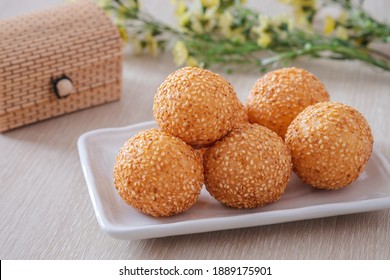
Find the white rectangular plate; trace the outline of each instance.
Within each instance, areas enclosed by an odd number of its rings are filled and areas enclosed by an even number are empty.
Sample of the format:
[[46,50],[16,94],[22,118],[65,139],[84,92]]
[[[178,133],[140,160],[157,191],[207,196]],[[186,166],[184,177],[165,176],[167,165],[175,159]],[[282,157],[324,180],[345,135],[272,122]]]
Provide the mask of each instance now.
[[390,208],[390,166],[384,156],[375,149],[365,169],[360,178],[349,186],[340,190],[334,191],[317,190],[302,183],[297,177],[293,175],[285,193],[278,202],[259,208],[247,210],[234,209],[223,206],[209,195],[207,191],[203,189],[196,204],[186,212],[172,217],[162,218],[156,218],[143,214],[124,203],[118,194],[113,183],[113,168],[116,155],[121,147],[128,139],[142,130],[148,129],[156,126],[155,122],[147,122],[125,127],[101,129],[85,133],[78,139],[78,147],[81,163],[94,209],[99,223],[103,230],[112,237],[120,239],[142,239],[229,229],[256,226],[308,219],[361,212]]

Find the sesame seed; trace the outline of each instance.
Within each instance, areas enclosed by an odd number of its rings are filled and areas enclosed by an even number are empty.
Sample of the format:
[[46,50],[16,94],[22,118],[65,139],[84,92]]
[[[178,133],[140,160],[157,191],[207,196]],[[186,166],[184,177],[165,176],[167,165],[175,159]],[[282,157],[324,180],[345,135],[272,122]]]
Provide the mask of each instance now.
[[[291,152],[294,169],[296,173],[304,182],[317,188],[326,189],[339,189],[348,185],[358,178],[363,170],[360,166],[366,164],[371,155],[373,143],[373,139],[369,125],[362,115],[355,109],[345,104],[334,102],[321,102],[308,107],[299,114],[289,126],[286,136],[286,142]],[[307,143],[318,143],[319,149],[316,150],[314,146],[315,156],[310,156],[314,149]],[[308,130],[313,131],[308,136],[305,132]],[[357,159],[361,155],[361,162]],[[341,130],[340,127],[346,127]]]

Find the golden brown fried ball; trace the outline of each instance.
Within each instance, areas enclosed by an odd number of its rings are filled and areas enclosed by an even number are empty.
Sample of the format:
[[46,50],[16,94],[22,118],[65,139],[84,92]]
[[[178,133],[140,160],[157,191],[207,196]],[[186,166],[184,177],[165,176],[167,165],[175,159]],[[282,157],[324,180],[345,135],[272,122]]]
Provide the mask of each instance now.
[[247,112],[245,106],[240,102],[239,101],[237,112],[236,110],[235,116],[236,120],[235,121],[235,125],[248,124],[249,122],[249,120]]
[[258,207],[276,201],[284,192],[286,188],[291,174],[292,168],[291,158],[287,147],[283,141],[277,134],[265,127],[255,124],[245,124],[237,127],[224,138],[216,143],[205,152],[204,161],[205,182],[206,188],[212,196],[222,203],[228,206],[238,208],[249,208]]
[[302,110],[308,106],[318,102],[329,101],[329,95],[324,85],[317,77],[305,70],[293,67],[291,68],[284,68],[273,71],[266,74],[258,80],[253,87],[247,101],[247,109],[250,123],[257,123],[267,127],[275,132],[284,139],[287,128],[291,122]]
[[203,163],[203,157],[208,148],[206,147],[202,147],[200,148],[195,148],[195,150],[198,154],[199,156],[202,160]]
[[180,138],[190,145],[197,146],[206,146],[210,145],[227,134],[233,127],[235,120],[235,113],[238,107],[238,99],[232,86],[223,78],[219,75],[207,70],[195,67],[184,67],[170,74],[158,89],[154,99],[154,116],[158,124],[162,130]]
[[116,158],[114,169],[114,182],[119,194],[125,202],[137,209],[145,213],[156,217],[163,216],[169,216],[180,213],[188,209],[195,203],[203,185],[203,168],[201,158],[191,147],[181,140],[162,131],[157,129],[151,129],[142,132],[129,139],[120,150]]
[[289,147],[291,151],[294,169],[297,175],[306,183],[320,189],[339,189],[349,184],[358,178],[362,172],[371,154],[373,146],[373,138],[370,127],[364,117],[355,109],[342,103],[330,102],[323,102],[308,107],[297,116],[289,127],[286,136],[286,143]]

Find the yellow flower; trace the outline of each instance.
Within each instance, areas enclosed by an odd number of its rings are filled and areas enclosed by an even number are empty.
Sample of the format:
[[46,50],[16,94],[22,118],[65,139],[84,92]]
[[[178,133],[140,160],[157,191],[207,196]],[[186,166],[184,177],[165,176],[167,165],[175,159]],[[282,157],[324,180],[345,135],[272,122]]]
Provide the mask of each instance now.
[[218,16],[217,14],[218,6],[217,6],[210,8],[206,9],[205,13],[202,15],[201,20],[203,23],[203,27],[206,32],[212,31],[218,24]]
[[190,22],[191,20],[191,24],[192,30],[196,33],[200,34],[204,33],[204,30],[202,25],[200,21],[200,20],[195,17],[191,17]]
[[348,18],[348,14],[344,11],[342,11],[338,17],[337,19],[340,24],[345,25],[347,22]]
[[314,8],[315,8],[316,4],[316,0],[292,0],[292,5],[296,6],[297,7]]
[[223,35],[228,38],[231,36],[231,26],[234,20],[234,19],[232,15],[229,11],[224,11],[219,17],[219,22],[218,24],[220,28]]
[[122,37],[123,42],[128,42],[129,40],[128,34],[126,28],[122,25],[118,25],[120,26],[117,26],[121,39]]
[[220,1],[218,0],[201,0],[201,2],[202,6],[207,8],[218,7],[220,3]]
[[259,25],[259,29],[260,33],[264,31],[269,28],[270,24],[270,20],[268,16],[263,15],[259,15],[258,19]]
[[316,0],[279,0],[279,2],[296,7],[303,8],[301,7],[310,8],[315,8],[316,6]]
[[230,40],[234,42],[237,42],[244,43],[246,40],[245,36],[243,34],[243,29],[241,28],[237,28],[233,30],[232,31],[230,36]]
[[296,24],[298,27],[308,29],[310,28],[310,23],[308,20],[307,15],[303,9],[299,8],[294,11],[294,16]]
[[309,21],[311,16],[312,17],[314,12],[316,11],[317,5],[317,1],[315,0],[278,0],[293,7],[294,11],[294,18],[296,22],[295,25],[303,29],[307,29],[311,33],[312,29],[310,21]]
[[325,19],[323,31],[325,35],[329,36],[335,29],[336,27],[336,22],[333,17],[329,16],[328,15]]
[[349,36],[348,31],[348,29],[342,26],[338,26],[335,31],[335,36],[338,38],[342,40],[348,40]]
[[199,62],[193,57],[191,56],[187,58],[186,62],[187,66],[199,66]]
[[257,41],[257,43],[260,47],[267,48],[272,42],[272,36],[268,33],[261,33]]
[[176,4],[175,16],[176,16],[178,20],[179,26],[183,27],[187,25],[190,20],[190,14],[184,1],[185,0],[176,0],[175,4]]
[[189,55],[188,50],[184,43],[181,41],[177,41],[174,46],[173,51],[173,56],[175,64],[179,66],[179,65],[183,65],[186,61],[188,64]]
[[268,16],[264,15],[259,15],[258,18],[258,24],[256,25],[252,28],[252,32],[259,35],[263,33],[269,28],[270,24],[270,20]]
[[182,0],[181,1],[177,1],[176,5],[175,14],[178,17],[182,16],[186,13],[187,9],[185,2]]
[[[178,17],[178,23],[180,27],[184,27],[187,26],[187,25],[190,21],[190,14],[188,13],[183,14],[182,16]],[[182,31],[182,28],[181,29]]]
[[153,36],[150,31],[148,31],[145,36],[145,40],[146,46],[149,52],[154,56],[156,56],[158,52],[158,45],[156,40]]
[[305,8],[305,10],[310,9],[314,9],[316,8],[317,0],[279,0],[279,2],[289,5],[290,5],[296,8],[296,9],[300,9]]
[[128,9],[128,8],[124,6],[120,6],[117,8],[117,12],[118,18],[125,20],[127,15]]
[[201,34],[213,31],[218,25],[218,13],[219,1],[210,1],[203,6],[203,4],[200,0],[196,0],[193,4],[189,6],[185,4],[184,0],[181,0],[177,5],[176,13],[175,14],[179,22],[179,26],[187,28],[196,33]]

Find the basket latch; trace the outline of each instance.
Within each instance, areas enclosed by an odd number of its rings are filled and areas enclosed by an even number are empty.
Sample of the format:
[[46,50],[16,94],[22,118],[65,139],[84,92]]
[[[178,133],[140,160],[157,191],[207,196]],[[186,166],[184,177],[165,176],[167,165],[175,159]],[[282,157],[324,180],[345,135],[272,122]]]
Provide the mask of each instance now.
[[59,99],[63,99],[65,98],[76,91],[73,85],[72,80],[68,77],[64,75],[60,77],[52,80],[54,93],[57,98]]

